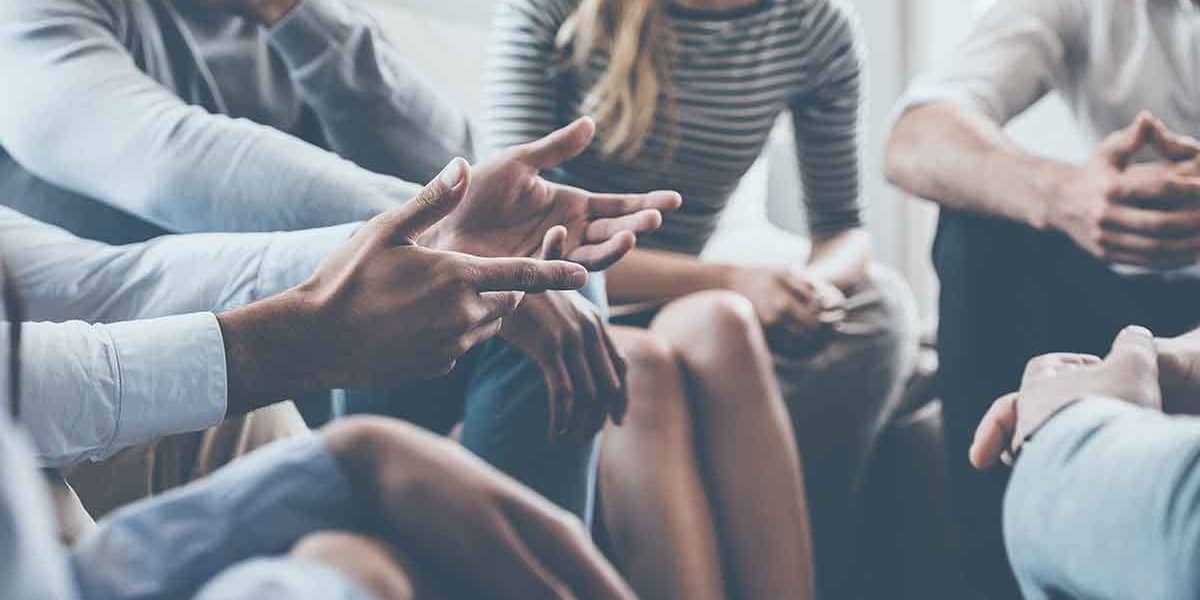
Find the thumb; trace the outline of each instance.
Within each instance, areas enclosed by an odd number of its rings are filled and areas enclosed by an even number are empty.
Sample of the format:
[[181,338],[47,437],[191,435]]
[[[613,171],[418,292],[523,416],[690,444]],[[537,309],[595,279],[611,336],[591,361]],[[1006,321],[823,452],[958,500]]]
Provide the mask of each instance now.
[[470,165],[462,158],[455,158],[429,183],[413,198],[402,206],[386,214],[384,226],[390,229],[389,238],[396,242],[405,241],[412,242],[429,228],[444,218],[456,208],[464,197],[470,182]]
[[1163,159],[1171,161],[1182,161],[1191,160],[1200,155],[1200,142],[1193,138],[1173,132],[1159,118],[1154,117],[1150,118],[1150,143],[1154,149]]
[[551,133],[542,138],[518,147],[522,156],[529,165],[539,170],[553,168],[579,155],[591,142],[595,134],[596,127],[594,121],[589,117],[581,117],[570,124]]
[[1141,111],[1129,126],[1110,135],[1100,147],[1100,152],[1111,165],[1119,169],[1124,168],[1135,153],[1142,149],[1151,140],[1154,117],[1147,111]]
[[541,260],[558,260],[562,259],[565,252],[565,247],[568,230],[563,226],[559,225],[551,228],[545,235],[540,254]]
[[1128,326],[1119,333],[1113,343],[1112,348],[1105,362],[1128,362],[1141,367],[1157,367],[1157,348],[1155,338],[1152,332],[1145,327],[1137,326]]

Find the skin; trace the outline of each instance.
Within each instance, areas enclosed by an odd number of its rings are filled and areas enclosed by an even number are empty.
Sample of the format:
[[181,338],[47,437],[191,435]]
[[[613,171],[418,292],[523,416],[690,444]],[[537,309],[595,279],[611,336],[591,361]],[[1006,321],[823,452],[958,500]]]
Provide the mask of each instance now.
[[371,387],[399,381],[435,377],[450,371],[461,354],[499,331],[502,318],[514,311],[526,292],[580,288],[586,281],[587,271],[573,263],[522,258],[485,258],[424,248],[414,241],[456,209],[470,186],[470,172],[464,161],[454,161],[410,203],[374,218],[323,263],[306,283],[271,298],[218,315],[226,348],[230,413],[235,414],[308,391],[341,387]]
[[[1000,458],[1005,448],[1017,445],[1024,436],[1016,437],[1022,404],[1048,405],[1052,410],[1060,406],[1062,396],[1069,396],[1068,402],[1090,393],[1128,400],[1141,405],[1159,408],[1168,414],[1187,415],[1200,414],[1200,404],[1196,400],[1200,395],[1200,328],[1178,337],[1152,339],[1152,348],[1143,339],[1150,334],[1143,329],[1134,327],[1126,330],[1114,345],[1114,352],[1106,359],[1080,354],[1052,354],[1037,358],[1029,364],[1026,375],[1042,379],[1062,374],[1067,381],[1065,393],[1057,393],[1055,402],[1023,399],[1028,393],[1025,388],[996,400],[978,428],[970,456],[973,465],[982,469],[992,467]],[[1118,344],[1125,350],[1120,354],[1127,362],[1119,363],[1120,371],[1112,363]],[[1025,431],[1035,430],[1040,424],[1036,418],[1024,426]],[[1153,365],[1148,364],[1150,356],[1155,360]],[[1034,412],[1045,414],[1045,408]],[[1088,386],[1100,386],[1098,391]]]
[[[594,137],[595,125],[586,117],[534,143],[510,149],[473,169],[478,183],[469,191],[459,210],[426,230],[416,242],[425,247],[496,257],[535,255],[543,242],[542,235],[552,227],[563,227],[560,256],[594,270],[602,270],[634,248],[636,234],[655,230],[661,223],[661,211],[677,209],[681,201],[677,193],[662,192],[640,195],[603,195],[541,179],[538,171],[556,166],[582,152]],[[547,294],[532,297],[512,314],[513,324],[499,332],[507,342],[523,352],[544,371],[552,417],[548,429],[551,438],[567,434],[592,435],[608,415],[618,419],[624,403],[622,361],[611,344],[595,352],[587,342],[608,337],[597,329],[597,315],[570,296]],[[217,9],[236,13],[271,28],[298,4],[299,0],[197,0]]]
[[[418,556],[428,571],[413,573],[417,580],[444,587],[449,597],[477,597],[485,590],[487,597],[520,599],[543,598],[633,599],[632,591],[594,546],[580,521],[491,467],[453,442],[395,420],[377,417],[351,417],[328,426],[319,434],[348,476],[356,497],[374,512],[372,531],[377,540]],[[378,575],[360,573],[366,565],[329,557],[330,566],[369,581]],[[376,561],[387,563],[388,555],[367,549]],[[395,581],[394,573],[384,575]],[[438,580],[439,573],[450,574]]]
[[[895,185],[919,197],[930,198],[947,207],[1007,218],[1040,230],[1063,232],[1088,253],[1105,262],[1157,268],[1173,268],[1195,264],[1200,258],[1200,183],[1195,166],[1200,147],[1195,140],[1173,133],[1149,113],[1142,113],[1129,126],[1109,136],[1082,165],[1035,156],[1019,149],[996,122],[976,112],[945,102],[918,106],[902,116],[893,129],[887,147],[885,162],[886,177]],[[1129,167],[1130,158],[1143,147],[1151,147],[1164,159],[1164,163]]]
[[1006,450],[1015,453],[1023,442],[1063,408],[1076,401],[1089,396],[1101,396],[1119,399],[1145,407],[1161,410],[1163,406],[1159,377],[1160,359],[1154,335],[1143,327],[1131,326],[1122,331],[1115,340],[1108,356],[1104,358],[1075,354],[1051,354],[1038,357],[1028,363],[1019,391],[998,399],[985,415],[977,430],[969,455],[972,465],[980,469],[989,468],[1004,456]]
[[[614,326],[614,339],[630,357],[630,414],[623,428],[609,428],[601,439],[601,506],[616,556],[637,592],[649,598],[810,598],[814,595],[811,538],[802,472],[791,423],[775,377],[766,340],[747,300],[730,292],[708,290],[667,306],[647,330]],[[694,326],[697,320],[708,324],[702,331]]]

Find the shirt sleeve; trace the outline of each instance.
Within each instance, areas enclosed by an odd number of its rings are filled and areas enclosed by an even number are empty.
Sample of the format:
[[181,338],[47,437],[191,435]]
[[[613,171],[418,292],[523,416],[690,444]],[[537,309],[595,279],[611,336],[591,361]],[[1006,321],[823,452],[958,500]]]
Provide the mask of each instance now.
[[862,225],[860,198],[860,107],[862,103],[863,51],[858,42],[859,35],[854,19],[847,9],[833,2],[822,2],[812,9],[810,32],[814,41],[809,64],[819,65],[811,89],[792,100],[791,111],[808,227],[813,236],[827,236]]
[[69,232],[0,206],[0,234],[6,265],[27,303],[27,318],[37,321],[121,321],[205,311],[220,312],[279,293],[307,280],[322,262],[360,226],[353,224],[293,232],[172,235],[137,244],[115,246],[76,237]]
[[49,494],[45,479],[32,462],[26,436],[11,425],[8,416],[8,397],[6,385],[0,393],[0,439],[0,586],[5,598],[71,600],[79,598],[66,553],[56,535]]
[[981,112],[998,123],[1004,124],[1041,99],[1065,77],[1067,64],[1081,51],[1081,34],[1085,24],[1083,0],[999,0],[978,22],[944,67],[916,81],[900,101],[896,115],[922,104],[940,101],[953,102]]
[[[187,486],[124,508],[99,523],[95,531],[83,539],[72,553],[72,564],[83,598],[112,599],[191,598],[204,586],[230,567],[259,557],[281,555],[306,534],[322,530],[360,530],[366,522],[365,505],[357,502],[344,472],[318,436],[308,435],[275,443],[245,456],[205,478]],[[217,581],[218,589],[238,590],[227,582]],[[258,598],[293,596],[269,594]],[[210,593],[207,597],[231,598]]]
[[[120,449],[166,435],[203,429],[221,421],[227,409],[227,377],[223,340],[216,317],[211,313],[197,313],[156,319],[92,325],[77,321],[61,323],[30,322],[22,326],[22,421],[34,439],[38,457],[44,466],[59,466],[87,460],[102,460]],[[8,327],[0,328],[0,347],[7,347]]]
[[279,557],[254,559],[236,566],[223,573],[201,590],[194,600],[260,600],[264,598],[286,598],[294,600],[375,600],[375,596],[334,569],[318,562]]
[[122,209],[170,231],[273,231],[332,225],[368,219],[411,198],[419,188],[393,177],[372,173],[329,152],[272,128],[218,114],[188,104],[140,70],[118,37],[118,16],[103,3],[83,0],[15,0],[0,2],[0,73],[4,73],[3,105],[0,109],[0,144],[24,168],[51,183]]
[[417,74],[388,42],[367,11],[356,4],[340,0],[303,0],[268,32],[271,45],[280,53],[305,103],[313,109],[330,144],[337,153],[370,170],[416,181],[429,181],[455,156],[473,157],[474,151],[471,127],[464,112]]
[[1004,506],[1004,529],[1009,556],[1026,597],[1033,599],[1102,597],[1123,598],[1200,598],[1200,418],[1171,417],[1112,399],[1091,398],[1064,409],[1044,425],[1023,448],[1008,488]]

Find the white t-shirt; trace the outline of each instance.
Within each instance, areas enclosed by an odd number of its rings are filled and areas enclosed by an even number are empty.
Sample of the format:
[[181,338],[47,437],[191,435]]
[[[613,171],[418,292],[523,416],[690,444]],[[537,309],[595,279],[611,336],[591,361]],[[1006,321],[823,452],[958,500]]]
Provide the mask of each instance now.
[[[915,81],[901,101],[900,111],[932,101],[953,101],[980,111],[1003,125],[1052,91],[1058,91],[1074,114],[1084,136],[1093,146],[1111,133],[1129,125],[1141,109],[1150,111],[1177,132],[1200,138],[1200,11],[1191,0],[997,0],[944,67]],[[1188,268],[1200,275],[1200,267]]]

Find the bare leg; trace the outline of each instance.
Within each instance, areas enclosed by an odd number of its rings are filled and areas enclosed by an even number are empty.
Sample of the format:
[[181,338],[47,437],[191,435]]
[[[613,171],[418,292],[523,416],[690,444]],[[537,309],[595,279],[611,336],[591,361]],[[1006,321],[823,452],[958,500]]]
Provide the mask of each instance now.
[[713,517],[700,473],[693,438],[693,420],[675,354],[647,331],[623,327],[612,327],[613,339],[627,359],[630,409],[623,427],[607,426],[602,435],[600,459],[600,506],[618,566],[640,596],[650,600],[670,599],[697,600],[724,598],[724,587]]
[[775,375],[769,349],[751,305],[743,297],[729,292],[711,291],[691,295],[665,306],[650,327],[675,350],[684,365],[697,423],[697,440],[716,516],[731,593],[738,599],[812,598],[814,594],[811,536],[800,461],[791,424]]

